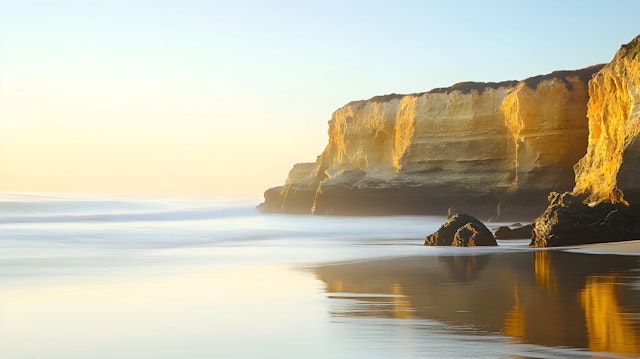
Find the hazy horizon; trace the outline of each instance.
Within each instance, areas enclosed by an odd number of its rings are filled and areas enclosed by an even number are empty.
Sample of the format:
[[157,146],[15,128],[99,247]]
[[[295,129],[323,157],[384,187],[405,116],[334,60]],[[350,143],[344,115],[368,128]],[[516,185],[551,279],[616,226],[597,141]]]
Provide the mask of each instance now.
[[282,184],[294,163],[314,161],[327,143],[327,124],[332,112],[348,102],[383,94],[420,92],[465,81],[491,81],[518,80],[558,70],[577,69],[610,61],[618,48],[640,33],[635,19],[640,3],[625,0],[611,4],[595,1],[516,3],[504,1],[472,2],[404,1],[400,2],[328,1],[262,3],[257,1],[134,1],[94,2],[25,0],[18,2],[0,2],[0,192],[56,192],[191,195],[196,194],[261,194],[266,188]]

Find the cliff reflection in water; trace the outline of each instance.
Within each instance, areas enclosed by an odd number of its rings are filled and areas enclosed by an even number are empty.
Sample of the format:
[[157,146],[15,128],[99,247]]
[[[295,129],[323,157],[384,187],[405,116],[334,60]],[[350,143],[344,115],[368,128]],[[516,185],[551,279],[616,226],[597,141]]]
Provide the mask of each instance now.
[[630,285],[638,276],[639,258],[631,256],[593,255],[552,251],[512,252],[470,256],[413,257],[321,266],[316,269],[316,276],[326,283],[328,295],[333,298],[331,316],[371,316],[400,318],[409,317],[437,320],[451,325],[452,330],[468,331],[469,327],[489,333],[497,333],[516,338],[519,342],[550,346],[564,346],[620,353],[640,353],[640,290]]

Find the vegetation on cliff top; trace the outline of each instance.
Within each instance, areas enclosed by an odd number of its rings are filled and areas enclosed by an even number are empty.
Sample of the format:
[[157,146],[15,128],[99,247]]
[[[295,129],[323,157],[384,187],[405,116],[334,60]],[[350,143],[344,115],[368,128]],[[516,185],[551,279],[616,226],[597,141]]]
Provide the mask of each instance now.
[[622,47],[626,49],[628,54],[631,58],[632,59],[636,59],[636,58],[640,52],[640,36],[636,37],[632,41],[627,44],[622,46]]
[[597,72],[605,66],[605,64],[600,64],[587,67],[582,69],[574,70],[563,70],[555,71],[545,75],[540,75],[528,78],[523,81],[527,86],[535,90],[539,84],[544,81],[549,80],[555,79],[559,79],[564,82],[567,89],[571,90],[572,88],[570,82],[566,80],[566,77],[577,76],[585,83],[589,81],[593,76]]
[[[498,82],[476,82],[470,81],[457,83],[448,87],[435,88],[425,92],[406,94],[400,94],[394,93],[383,95],[375,96],[367,100],[352,101],[347,105],[363,105],[366,103],[378,103],[387,102],[407,96],[411,96],[418,97],[427,94],[433,94],[458,92],[464,94],[469,94],[475,91],[480,95],[487,89],[496,89],[501,87],[514,88],[520,81],[513,80]],[[535,76],[522,80],[529,88],[536,89],[541,82],[554,79],[559,79],[564,82],[568,89],[571,90],[571,83],[565,78],[573,76],[577,76],[584,82],[588,82],[593,76],[597,72],[605,66],[605,64],[600,64],[576,70],[561,70],[552,72],[548,74]],[[630,51],[634,57],[640,52],[640,36]],[[630,47],[631,44],[625,45]]]

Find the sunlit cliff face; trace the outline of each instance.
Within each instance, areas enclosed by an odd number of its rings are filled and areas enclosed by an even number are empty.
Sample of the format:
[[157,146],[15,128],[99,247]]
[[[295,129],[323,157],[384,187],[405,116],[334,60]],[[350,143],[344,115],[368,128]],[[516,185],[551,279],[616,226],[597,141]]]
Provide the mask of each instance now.
[[574,71],[564,71],[525,80],[518,83],[507,83],[470,91],[431,92],[422,94],[382,96],[365,101],[352,102],[335,111],[329,124],[329,143],[319,161],[317,174],[328,170],[330,176],[338,170],[362,169],[379,173],[421,174],[439,172],[438,181],[462,183],[469,187],[477,186],[475,178],[490,173],[482,182],[482,187],[503,188],[552,189],[573,187],[573,166],[586,152],[587,136],[586,104],[588,100],[587,81],[601,66]]
[[[498,201],[515,195],[545,197],[551,191],[562,192],[571,190],[575,186],[573,166],[586,153],[588,130],[586,114],[588,97],[587,82],[603,65],[597,65],[585,69],[570,71],[559,71],[523,80],[494,83],[462,83],[428,92],[405,95],[391,94],[348,103],[334,112],[329,123],[329,142],[313,167],[309,165],[294,167],[283,189],[278,189],[265,206],[288,213],[350,214],[370,211],[440,213],[456,201],[488,194]],[[384,204],[385,209],[375,209],[371,204]]]
[[329,130],[329,144],[325,152],[325,159],[329,161],[328,167],[348,169],[355,168],[376,168],[385,171],[400,171],[400,159],[410,144],[414,130],[415,106],[415,96],[405,96],[401,98],[385,102],[377,101],[364,103],[358,102],[342,107],[334,113]]
[[514,179],[511,186],[512,191],[522,188],[570,188],[574,185],[572,179],[564,174],[571,173],[573,165],[584,155],[587,145],[586,104],[588,100],[587,91],[587,82],[577,75],[544,80],[534,85],[523,81],[506,96],[500,107],[505,119],[505,126],[509,131],[515,152],[512,168]]
[[589,92],[590,98],[588,104],[589,134],[587,154],[575,165],[576,183],[573,193],[587,195],[590,202],[606,201],[617,202],[626,202],[625,196],[639,193],[640,183],[636,177],[640,170],[637,165],[640,155],[640,141],[637,137],[640,133],[640,59],[638,55],[640,48],[640,36],[620,49],[610,64],[601,70],[589,83]]

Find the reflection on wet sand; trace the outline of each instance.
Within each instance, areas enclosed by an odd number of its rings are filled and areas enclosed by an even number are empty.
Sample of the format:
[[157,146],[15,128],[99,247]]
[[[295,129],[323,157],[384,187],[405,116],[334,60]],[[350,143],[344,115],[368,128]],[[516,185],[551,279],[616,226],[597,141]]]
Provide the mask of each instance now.
[[550,346],[560,346],[621,353],[640,353],[640,291],[632,289],[629,284],[637,279],[638,273],[632,270],[640,267],[639,258],[629,256],[593,255],[552,251],[511,252],[470,256],[413,257],[321,266],[315,269],[317,277],[325,282],[332,301],[332,316],[372,316],[402,318],[413,317],[436,320],[450,324],[451,329],[463,331],[471,327],[488,333],[498,333],[515,338],[520,342]]
[[525,319],[524,308],[520,301],[518,290],[518,284],[516,279],[514,289],[514,300],[515,302],[512,309],[506,313],[504,320],[503,329],[503,333],[506,335],[521,338],[525,336]]
[[551,265],[551,252],[543,250],[534,252],[535,257],[534,264],[534,268],[536,280],[538,284],[543,288],[547,290],[550,294],[555,293],[556,289],[556,276]]
[[634,322],[622,312],[618,303],[618,295],[621,290],[619,274],[607,274],[603,276],[589,276],[585,287],[579,294],[580,301],[585,313],[589,343],[589,348],[595,351],[606,351],[626,353],[640,353],[640,343],[633,329]]

